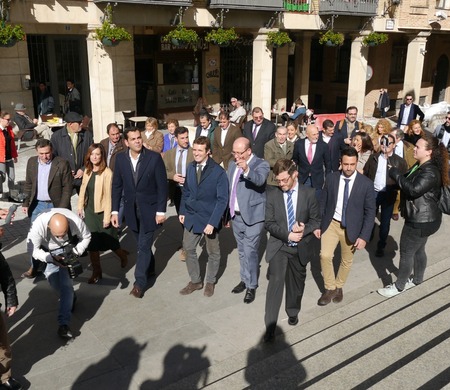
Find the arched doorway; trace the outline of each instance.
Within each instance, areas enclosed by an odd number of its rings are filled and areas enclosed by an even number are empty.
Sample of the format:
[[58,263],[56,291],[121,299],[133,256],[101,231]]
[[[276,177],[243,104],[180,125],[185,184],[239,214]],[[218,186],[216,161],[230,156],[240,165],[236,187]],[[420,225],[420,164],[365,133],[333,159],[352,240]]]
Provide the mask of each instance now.
[[445,55],[441,55],[437,62],[435,78],[434,86],[433,90],[432,103],[437,103],[445,100],[445,91],[447,86],[447,82],[449,69],[449,58]]

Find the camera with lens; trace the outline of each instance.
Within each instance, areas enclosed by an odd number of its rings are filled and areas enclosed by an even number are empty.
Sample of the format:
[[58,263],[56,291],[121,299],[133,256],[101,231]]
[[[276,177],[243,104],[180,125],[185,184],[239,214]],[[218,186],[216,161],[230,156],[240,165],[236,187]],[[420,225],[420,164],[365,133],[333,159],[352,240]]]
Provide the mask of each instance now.
[[74,246],[71,244],[69,244],[50,251],[51,254],[54,260],[66,267],[67,267],[68,272],[71,279],[75,279],[78,276],[83,272],[82,264],[81,264],[73,250]]

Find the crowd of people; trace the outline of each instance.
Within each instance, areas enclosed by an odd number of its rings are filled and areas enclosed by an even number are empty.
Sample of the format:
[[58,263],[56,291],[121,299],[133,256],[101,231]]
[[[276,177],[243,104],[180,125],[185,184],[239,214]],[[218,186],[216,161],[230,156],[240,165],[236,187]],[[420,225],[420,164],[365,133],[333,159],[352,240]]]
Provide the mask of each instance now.
[[[377,290],[382,296],[391,297],[423,282],[426,265],[425,247],[428,237],[439,229],[443,215],[437,205],[441,187],[449,184],[448,149],[450,145],[450,114],[434,135],[422,129],[421,122],[414,117],[404,125],[402,117],[417,114],[411,101],[401,112],[401,128],[393,128],[388,120],[381,118],[374,128],[357,121],[357,107],[348,107],[345,119],[335,123],[326,119],[321,130],[313,124],[307,125],[303,136],[293,118],[286,118],[286,126],[277,126],[266,118],[261,108],[253,108],[250,119],[241,127],[231,120],[232,113],[220,112],[216,122],[206,110],[199,110],[194,143],[189,145],[189,130],[174,119],[167,120],[168,133],[164,136],[158,129],[158,120],[148,117],[144,129],[127,128],[122,135],[116,123],[107,126],[108,138],[94,144],[92,134],[81,127],[82,115],[70,110],[65,117],[66,125],[52,135],[50,140],[43,138],[36,142],[36,157],[28,159],[22,209],[33,222],[27,240],[31,266],[22,276],[33,279],[43,269],[50,284],[59,294],[58,335],[71,340],[70,319],[76,300],[71,278],[74,266],[66,260],[89,253],[92,270],[88,283],[95,284],[102,279],[100,251],[112,250],[117,255],[123,268],[128,265],[128,252],[120,247],[118,232],[124,222],[137,240],[137,253],[131,297],[142,298],[155,271],[155,260],[152,251],[154,233],[165,221],[168,201],[174,204],[183,232],[180,242],[179,259],[186,262],[189,281],[179,294],[186,295],[202,289],[205,297],[214,296],[220,262],[219,231],[231,226],[236,241],[240,267],[239,283],[230,291],[235,295],[245,292],[243,302],[249,304],[254,301],[258,287],[260,252],[265,249],[269,280],[265,308],[266,342],[273,341],[284,289],[286,293],[285,308],[290,326],[297,324],[305,285],[307,264],[317,256],[321,266],[324,288],[317,302],[320,306],[341,302],[344,296],[343,289],[350,272],[355,251],[364,249],[374,235],[376,214],[379,210],[379,229],[376,256],[383,257],[391,221],[397,220],[399,212],[406,219],[400,239],[400,268],[397,282]],[[17,153],[9,127],[10,114],[3,111],[0,116],[0,170],[12,180]],[[206,278],[202,280],[196,248],[204,237],[208,256]],[[332,261],[339,243],[341,259],[336,273]],[[75,191],[79,194],[77,209],[70,211],[70,198]],[[262,235],[269,233],[266,248],[260,248]]]

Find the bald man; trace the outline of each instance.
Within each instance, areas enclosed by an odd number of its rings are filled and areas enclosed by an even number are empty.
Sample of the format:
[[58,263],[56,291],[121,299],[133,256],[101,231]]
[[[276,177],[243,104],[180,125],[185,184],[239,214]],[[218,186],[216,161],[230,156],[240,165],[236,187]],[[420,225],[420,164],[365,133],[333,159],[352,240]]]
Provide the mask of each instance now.
[[298,175],[298,179],[299,183],[315,189],[317,198],[320,203],[320,196],[324,183],[325,175],[331,172],[331,161],[328,146],[323,140],[319,138],[319,131],[316,125],[308,125],[306,129],[306,138],[298,140],[295,144],[292,160],[297,164],[299,174]]
[[68,245],[73,245],[73,252],[75,256],[79,256],[86,251],[91,238],[91,234],[84,222],[74,213],[68,209],[60,208],[54,208],[40,214],[33,223],[27,238],[27,244],[28,252],[32,255],[34,259],[47,263],[45,274],[49,283],[58,294],[60,299],[60,303],[58,317],[58,335],[65,339],[72,339],[73,335],[69,327],[73,305],[76,299],[73,287],[73,282],[66,267],[62,266],[58,261],[58,257],[51,254],[53,251]]
[[270,170],[269,163],[253,154],[250,141],[243,136],[234,141],[232,149],[234,160],[230,162],[228,170],[228,177],[230,194],[229,205],[233,231],[237,244],[240,263],[240,282],[232,289],[232,293],[239,294],[246,290],[243,302],[249,304],[254,301],[258,285],[259,257],[259,247],[261,235],[264,225],[266,197],[265,191],[266,183]]

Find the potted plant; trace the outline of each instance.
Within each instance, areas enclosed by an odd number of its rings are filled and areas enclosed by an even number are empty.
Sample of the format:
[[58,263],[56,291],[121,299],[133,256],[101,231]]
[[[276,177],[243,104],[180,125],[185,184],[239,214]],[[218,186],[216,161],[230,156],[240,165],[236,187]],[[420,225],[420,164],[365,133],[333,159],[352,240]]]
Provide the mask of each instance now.
[[114,46],[118,45],[122,41],[132,41],[132,36],[126,29],[122,27],[118,27],[109,20],[104,19],[101,27],[95,30],[97,39],[101,41],[104,46]]
[[234,28],[225,29],[219,28],[208,32],[205,38],[205,41],[210,42],[221,47],[225,47],[228,46],[239,38],[238,34],[235,32]]
[[363,38],[363,45],[368,46],[375,46],[386,43],[388,39],[388,35],[384,33],[371,32],[371,33]]
[[14,25],[8,24],[3,21],[0,26],[0,46],[5,47],[11,47],[15,45],[17,41],[25,40],[25,33],[21,25]]
[[292,41],[287,32],[283,32],[278,30],[279,31],[272,31],[267,34],[267,45],[275,48],[279,48],[291,42],[293,42]]
[[199,37],[196,31],[191,29],[186,29],[183,24],[179,24],[176,28],[163,37],[163,42],[171,42],[175,46],[186,46],[191,43],[195,48],[198,41]]
[[322,33],[319,39],[319,43],[323,45],[324,44],[328,46],[341,46],[344,42],[344,35],[341,33],[337,33],[332,30],[329,30],[324,33]]

